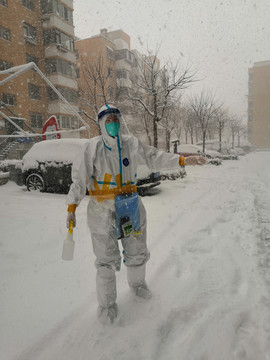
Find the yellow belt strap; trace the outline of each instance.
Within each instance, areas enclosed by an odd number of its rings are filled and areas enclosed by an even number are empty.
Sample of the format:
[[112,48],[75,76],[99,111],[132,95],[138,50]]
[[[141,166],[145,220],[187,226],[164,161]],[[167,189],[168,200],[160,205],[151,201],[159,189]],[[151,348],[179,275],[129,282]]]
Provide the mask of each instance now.
[[99,202],[110,199],[114,199],[116,195],[120,195],[132,193],[136,193],[137,191],[137,187],[134,185],[126,185],[128,186],[124,186],[121,188],[116,188],[104,190],[89,190],[89,195],[92,196],[96,196],[97,201]]

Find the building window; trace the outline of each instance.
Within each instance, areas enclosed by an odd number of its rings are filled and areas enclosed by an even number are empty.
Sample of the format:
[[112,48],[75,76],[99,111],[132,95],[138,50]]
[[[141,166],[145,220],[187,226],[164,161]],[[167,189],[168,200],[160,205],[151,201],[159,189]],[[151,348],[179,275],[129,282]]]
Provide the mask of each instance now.
[[56,14],[64,19],[68,22],[72,24],[73,24],[73,16],[72,11],[65,6],[59,2],[57,2],[58,7],[57,8]]
[[[60,86],[56,86],[57,89],[68,102],[75,104],[77,104],[78,100],[78,91],[76,90]],[[48,95],[49,101],[52,101],[59,100],[58,95],[50,88],[48,88]]]
[[78,94],[77,90],[72,89],[63,87],[59,87],[58,89],[65,99],[69,102],[75,104],[78,102]]
[[75,117],[67,115],[60,115],[60,124],[61,128],[73,129],[77,129],[78,127],[78,121]]
[[76,72],[74,66],[74,64],[68,62],[60,59],[48,59],[45,61],[46,67],[46,74],[59,73],[69,76],[75,79],[76,77]]
[[6,93],[3,93],[2,96],[2,100],[4,104],[14,106],[16,105],[16,99],[15,95]]
[[54,101],[59,99],[58,96],[52,88],[47,88],[47,92],[49,101]]
[[123,78],[124,79],[129,79],[129,72],[127,70],[123,69],[118,69],[120,70],[116,70],[116,77],[119,79]]
[[55,44],[61,45],[66,49],[73,51],[74,51],[74,39],[70,36],[64,33],[57,29],[51,29],[44,31],[44,45]]
[[252,115],[248,115],[248,122],[253,122],[253,116]]
[[7,0],[0,0],[0,5],[6,6],[7,8],[8,4]]
[[40,100],[41,97],[40,92],[40,87],[36,85],[32,84],[28,84],[28,94],[30,98],[36,100]]
[[10,32],[10,30],[1,26],[0,27],[0,37],[6,40],[10,41],[11,37]]
[[38,67],[38,58],[32,55],[27,53],[26,56],[26,63],[34,62]]
[[132,64],[134,60],[134,54],[127,49],[120,49],[122,50],[117,50],[116,53],[116,60],[126,60]]
[[44,15],[53,13],[67,21],[68,23],[73,24],[73,12],[67,7],[57,0],[42,0],[42,14]]
[[0,71],[2,71],[10,68],[13,67],[13,64],[10,62],[4,60],[0,60]]
[[26,39],[36,42],[37,40],[37,35],[36,28],[29,24],[25,23],[23,24],[24,34],[25,39]]
[[110,60],[115,60],[115,55],[114,50],[107,46],[106,49],[107,54],[107,58]]
[[27,8],[33,11],[34,9],[34,0],[22,0],[22,5]]
[[30,113],[30,121],[31,127],[38,128],[42,128],[43,125],[42,120],[43,119],[42,114],[38,113]]

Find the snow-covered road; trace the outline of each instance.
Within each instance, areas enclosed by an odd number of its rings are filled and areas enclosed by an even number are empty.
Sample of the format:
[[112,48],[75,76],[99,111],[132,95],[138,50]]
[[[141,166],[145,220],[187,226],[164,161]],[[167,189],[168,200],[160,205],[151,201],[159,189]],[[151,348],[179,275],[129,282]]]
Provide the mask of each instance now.
[[86,224],[87,197],[83,201],[77,211],[77,218],[75,259],[71,262],[61,261],[62,243],[66,233],[65,224],[66,208],[64,195],[30,193],[10,182],[0,187],[1,208],[0,213],[1,238],[0,243],[0,304],[0,338],[1,360],[161,360],[270,360],[270,152],[250,153],[238,161],[224,161],[222,166],[187,167],[187,178],[162,182],[157,195],[143,198],[148,215],[148,245],[152,255],[147,268],[147,279],[154,296],[150,301],[134,298],[128,287],[124,265],[117,277],[119,317],[113,325],[103,327],[96,319],[95,270],[90,238]]

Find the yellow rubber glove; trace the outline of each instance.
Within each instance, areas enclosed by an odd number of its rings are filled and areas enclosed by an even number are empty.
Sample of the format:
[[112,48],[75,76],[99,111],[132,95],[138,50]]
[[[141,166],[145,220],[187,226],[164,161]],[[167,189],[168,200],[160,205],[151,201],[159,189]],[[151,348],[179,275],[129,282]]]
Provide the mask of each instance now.
[[68,205],[68,209],[67,210],[68,212],[66,222],[66,226],[69,230],[70,228],[70,223],[71,221],[73,222],[73,226],[75,229],[76,225],[76,217],[75,213],[77,205],[75,204],[70,204],[72,205]]
[[186,165],[185,158],[184,156],[180,156],[179,159],[179,165],[181,166],[185,166]]

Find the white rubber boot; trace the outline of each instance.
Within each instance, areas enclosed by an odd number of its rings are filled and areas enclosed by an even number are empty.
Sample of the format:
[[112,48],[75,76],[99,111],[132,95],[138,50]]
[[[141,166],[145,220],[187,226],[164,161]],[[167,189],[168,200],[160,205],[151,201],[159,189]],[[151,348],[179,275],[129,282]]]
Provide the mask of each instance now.
[[104,325],[112,324],[116,318],[118,314],[118,308],[116,303],[113,304],[113,305],[108,308],[104,308],[101,306],[98,307],[98,309],[97,313],[99,321]]
[[144,263],[143,265],[135,266],[127,266],[127,277],[129,285],[134,292],[135,292],[136,296],[140,297],[144,299],[149,299],[153,296],[147,285],[145,279],[145,269],[146,265]]
[[140,297],[147,300],[152,298],[152,294],[147,285],[146,282],[143,282],[145,283],[138,287],[136,287],[135,292],[136,296]]
[[98,304],[103,308],[108,308],[113,305],[115,304],[117,295],[116,286],[116,281],[115,270],[112,269],[104,266],[100,266],[97,270],[96,281],[97,296]]

